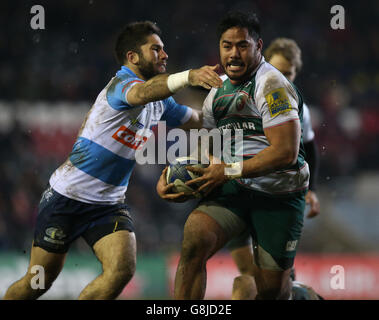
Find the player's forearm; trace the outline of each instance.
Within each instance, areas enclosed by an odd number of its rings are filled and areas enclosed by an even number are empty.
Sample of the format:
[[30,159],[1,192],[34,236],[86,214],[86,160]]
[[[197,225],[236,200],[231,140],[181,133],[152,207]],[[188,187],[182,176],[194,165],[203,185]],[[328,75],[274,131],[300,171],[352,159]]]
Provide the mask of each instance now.
[[298,150],[295,148],[281,148],[273,146],[269,146],[260,152],[252,158],[248,160],[243,161],[242,166],[242,178],[252,178],[260,176],[266,175],[273,172],[287,167],[296,163],[298,154]]
[[251,178],[265,175],[278,170],[286,168],[296,163],[299,151],[301,127],[299,121],[295,120],[288,121],[278,126],[269,127],[264,130],[266,136],[270,144],[269,146],[258,153],[252,158],[243,162],[242,177]]
[[154,77],[142,84],[135,85],[130,91],[128,95],[128,100],[131,105],[144,105],[150,102],[155,101],[162,100],[167,98],[173,94],[168,87],[167,82],[169,75],[167,74],[162,74]]
[[189,85],[194,86],[201,86],[207,89],[211,89],[213,87],[220,88],[222,85],[222,80],[215,71],[219,65],[215,66],[204,66],[199,69],[193,69],[169,75],[167,74],[157,75],[144,83],[136,84],[129,90],[127,98],[128,103],[133,106],[144,105],[147,103],[154,101],[162,100],[169,97],[179,90]]

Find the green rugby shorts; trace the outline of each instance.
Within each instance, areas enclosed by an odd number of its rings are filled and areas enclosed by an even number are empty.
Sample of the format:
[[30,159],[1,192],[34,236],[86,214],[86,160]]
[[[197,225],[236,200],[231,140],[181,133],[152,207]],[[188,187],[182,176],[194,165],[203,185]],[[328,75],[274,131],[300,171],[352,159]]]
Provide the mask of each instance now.
[[254,263],[262,269],[278,271],[285,270],[292,267],[296,253],[302,230],[305,204],[305,191],[279,196],[270,195],[248,189],[240,185],[235,179],[226,183],[201,201],[196,209],[207,214],[216,220],[225,231],[229,239],[231,240],[237,237],[242,237],[239,241],[246,241],[242,239],[247,229],[253,240],[254,258]]

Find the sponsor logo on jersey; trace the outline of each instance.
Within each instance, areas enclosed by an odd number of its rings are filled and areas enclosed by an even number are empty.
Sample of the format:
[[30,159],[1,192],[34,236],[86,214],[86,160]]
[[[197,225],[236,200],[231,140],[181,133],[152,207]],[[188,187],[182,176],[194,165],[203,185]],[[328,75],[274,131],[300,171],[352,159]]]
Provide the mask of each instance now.
[[121,126],[112,136],[114,139],[128,147],[136,150],[142,148],[143,144],[147,141],[147,137],[138,135],[136,133],[125,126]]
[[248,121],[244,121],[242,122],[235,122],[229,123],[225,125],[219,127],[220,130],[233,129],[242,129],[251,130],[255,130],[255,124],[252,122]]
[[135,126],[139,129],[143,129],[144,127],[144,125],[137,120],[139,119],[132,119],[131,121],[131,125]]
[[280,88],[270,92],[270,93],[265,96],[265,98],[268,104],[269,110],[271,117],[277,116],[279,114],[287,112],[291,110],[292,108],[288,97],[286,93],[284,88]]
[[288,241],[286,245],[286,251],[294,251],[296,249],[297,241],[298,240],[294,240],[292,241]]

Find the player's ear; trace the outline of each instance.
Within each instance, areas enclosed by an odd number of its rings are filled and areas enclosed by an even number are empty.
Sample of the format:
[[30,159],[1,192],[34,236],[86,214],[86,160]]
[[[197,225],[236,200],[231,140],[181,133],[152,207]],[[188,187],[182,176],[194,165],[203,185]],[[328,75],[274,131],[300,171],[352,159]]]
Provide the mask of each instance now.
[[139,54],[137,52],[133,51],[128,51],[126,54],[127,61],[130,63],[135,65],[139,63]]
[[257,42],[257,48],[258,50],[262,50],[263,46],[263,41],[260,37]]

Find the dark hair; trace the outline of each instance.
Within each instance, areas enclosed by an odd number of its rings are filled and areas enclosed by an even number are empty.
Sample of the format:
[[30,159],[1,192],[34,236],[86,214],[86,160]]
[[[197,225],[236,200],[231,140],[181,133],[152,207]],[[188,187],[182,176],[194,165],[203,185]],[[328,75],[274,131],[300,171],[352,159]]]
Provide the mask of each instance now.
[[260,38],[260,23],[258,18],[255,13],[247,13],[239,11],[234,11],[228,13],[220,22],[217,29],[217,35],[219,40],[223,33],[229,29],[233,27],[238,27],[247,29],[250,36],[256,41]]
[[271,59],[273,55],[278,54],[282,55],[286,59],[295,66],[296,72],[300,72],[302,65],[301,50],[298,46],[294,40],[287,38],[278,38],[271,42],[271,43],[265,51],[265,57],[268,62]]
[[161,31],[158,26],[154,23],[150,21],[143,21],[141,22],[135,22],[127,24],[120,33],[117,38],[115,48],[115,52],[117,59],[120,64],[124,64],[125,56],[128,51],[134,51],[140,54],[140,47],[147,42],[147,37],[152,34],[161,35]]

